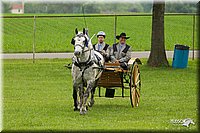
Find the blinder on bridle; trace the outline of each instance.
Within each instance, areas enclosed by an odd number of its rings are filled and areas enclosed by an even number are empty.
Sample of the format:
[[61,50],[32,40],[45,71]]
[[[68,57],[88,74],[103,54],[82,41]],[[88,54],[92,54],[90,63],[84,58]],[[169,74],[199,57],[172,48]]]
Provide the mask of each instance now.
[[74,45],[75,45],[75,43],[74,36],[71,41],[71,44]]

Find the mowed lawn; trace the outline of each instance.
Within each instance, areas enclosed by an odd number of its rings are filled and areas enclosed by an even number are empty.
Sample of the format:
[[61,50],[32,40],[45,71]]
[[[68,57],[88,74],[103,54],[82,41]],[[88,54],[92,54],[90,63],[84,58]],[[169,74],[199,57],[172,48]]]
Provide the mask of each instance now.
[[[73,46],[70,44],[71,40],[75,33],[74,32],[75,28],[81,30],[85,27],[84,18],[77,15],[77,17],[40,18],[36,18],[36,29],[35,38],[36,48],[36,52],[60,52],[73,51]],[[33,38],[33,28],[34,22],[33,18],[3,18],[3,28],[2,32],[3,46],[3,52],[5,53],[28,52],[32,52]],[[126,32],[127,36],[131,36],[127,43],[132,46],[133,51],[141,51],[150,50],[151,44],[151,40],[152,20],[151,16],[118,16],[116,29],[117,35],[122,32]],[[182,16],[165,16],[165,40],[166,50],[173,50],[175,44],[181,44],[190,46],[191,50],[193,43],[192,38],[193,20],[193,16]],[[105,31],[106,35],[106,42],[111,45],[114,43],[114,17],[108,16],[110,17],[86,17],[86,21],[89,31],[90,38],[94,34],[101,30]],[[194,32],[195,32],[195,37],[194,44],[195,49],[198,49],[197,40],[197,27]],[[97,41],[96,37],[94,37],[91,43],[95,44]]]
[[[92,108],[91,107],[86,115],[81,115],[77,112],[73,112],[72,85],[72,80],[70,70],[68,70],[63,66],[67,63],[70,63],[71,60],[65,59],[43,59],[35,61],[37,62],[33,65],[32,60],[3,60],[3,130],[20,130],[33,131],[37,130],[60,131],[64,130],[71,131],[90,131],[94,130],[105,131],[119,131],[123,130],[130,131],[184,131],[197,131],[198,127],[198,112],[197,99],[198,95],[197,88],[197,71],[198,67],[197,64],[198,60],[189,60],[188,68],[184,69],[162,68],[151,68],[146,65],[146,59],[142,59],[143,65],[140,66],[142,83],[141,98],[140,106],[137,108],[132,108],[130,102],[129,97],[121,98],[123,97],[107,98],[103,97],[98,97],[98,88],[96,91],[95,104]],[[182,120],[186,118],[192,118],[196,124],[189,127],[190,128],[184,127],[180,124],[176,124],[170,123],[174,120]],[[121,89],[116,89],[116,95],[121,96]],[[106,89],[102,89],[102,96],[104,95]],[[126,96],[129,96],[129,90],[126,90]]]

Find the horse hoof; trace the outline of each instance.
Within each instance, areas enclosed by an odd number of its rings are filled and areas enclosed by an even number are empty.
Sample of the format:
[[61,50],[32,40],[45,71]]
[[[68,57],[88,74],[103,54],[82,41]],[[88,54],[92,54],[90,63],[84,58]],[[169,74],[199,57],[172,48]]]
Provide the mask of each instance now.
[[74,111],[78,111],[79,109],[76,107],[74,107]]
[[91,100],[89,103],[88,101],[88,106],[91,107],[94,105],[94,101],[92,102]]
[[88,111],[80,111],[80,115],[85,115],[87,112]]
[[84,112],[80,112],[80,115],[84,115]]
[[84,109],[80,109],[80,115],[85,115],[86,114],[88,109],[86,108],[88,108],[87,105]]

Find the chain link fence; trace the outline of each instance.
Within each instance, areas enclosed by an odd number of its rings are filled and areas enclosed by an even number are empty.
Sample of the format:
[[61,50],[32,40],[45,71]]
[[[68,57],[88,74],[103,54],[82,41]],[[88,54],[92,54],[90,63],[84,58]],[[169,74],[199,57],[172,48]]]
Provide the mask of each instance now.
[[[106,34],[106,42],[111,45],[115,42],[115,35],[124,32],[131,38],[127,40],[127,44],[132,46],[133,51],[145,51],[150,50],[151,46],[151,39],[152,21],[151,14],[139,14],[135,15],[85,15],[86,25],[83,16],[79,15],[74,16],[70,15],[66,16],[35,16],[35,20],[33,16],[3,16],[3,53],[29,53],[33,52],[33,44],[35,44],[35,53],[44,52],[73,52],[73,47],[70,43],[72,38],[75,34],[74,30],[77,28],[81,31],[84,27],[88,27],[89,35],[97,34],[98,31],[103,30]],[[196,34],[197,32],[197,23],[196,14],[165,14],[165,44],[166,50],[173,50],[175,44],[184,44],[190,46],[190,49],[193,49],[194,44],[194,49],[198,49],[197,38]],[[92,42],[94,45],[97,41],[97,38],[93,38]],[[34,27],[34,19],[35,21],[35,30]]]

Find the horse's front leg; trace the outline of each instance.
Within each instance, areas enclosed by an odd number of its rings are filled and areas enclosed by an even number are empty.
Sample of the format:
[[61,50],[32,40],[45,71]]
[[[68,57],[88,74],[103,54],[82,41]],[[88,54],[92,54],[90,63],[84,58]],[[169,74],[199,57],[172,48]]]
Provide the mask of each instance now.
[[74,106],[74,111],[78,110],[78,105],[77,92],[78,88],[74,83],[73,88],[73,92]]
[[87,82],[87,88],[83,96],[83,104],[80,110],[80,114],[86,114],[87,110],[87,105],[86,107],[87,100],[89,96],[89,94],[91,91],[93,87],[94,81],[91,81],[91,80]]
[[80,101],[79,108],[80,110],[83,104],[83,99],[84,91],[84,87],[85,86],[81,85],[79,87],[79,93]]

